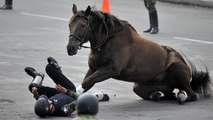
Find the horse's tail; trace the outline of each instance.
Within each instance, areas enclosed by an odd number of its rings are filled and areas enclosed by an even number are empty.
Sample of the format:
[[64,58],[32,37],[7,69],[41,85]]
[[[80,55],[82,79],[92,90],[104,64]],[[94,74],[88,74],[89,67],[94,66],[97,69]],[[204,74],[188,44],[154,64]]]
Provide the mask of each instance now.
[[193,63],[188,60],[188,63],[191,69],[192,73],[192,80],[190,84],[192,88],[196,93],[203,94],[205,96],[210,96],[211,88],[210,89],[211,81],[209,74],[208,69],[205,65],[205,69],[207,70],[203,71],[198,71]]

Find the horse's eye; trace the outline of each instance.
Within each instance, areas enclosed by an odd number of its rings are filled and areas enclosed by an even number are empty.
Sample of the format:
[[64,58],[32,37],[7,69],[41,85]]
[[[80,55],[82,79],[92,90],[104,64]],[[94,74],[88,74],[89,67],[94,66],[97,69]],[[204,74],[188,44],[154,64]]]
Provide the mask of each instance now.
[[80,27],[83,28],[87,25],[84,24],[80,24]]

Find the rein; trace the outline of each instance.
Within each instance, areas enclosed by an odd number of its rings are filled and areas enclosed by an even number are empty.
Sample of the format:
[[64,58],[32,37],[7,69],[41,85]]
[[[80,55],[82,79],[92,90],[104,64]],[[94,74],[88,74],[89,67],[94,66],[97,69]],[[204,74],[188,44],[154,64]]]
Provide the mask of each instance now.
[[[106,36],[104,40],[103,38],[103,41],[98,45],[94,47],[91,47],[91,49],[100,49],[100,48],[106,41],[108,37],[108,28],[105,21],[105,18],[103,18],[101,22],[101,24],[104,24],[104,26],[106,30]],[[98,37],[97,41],[100,40],[101,40],[101,35],[102,25],[99,27]]]

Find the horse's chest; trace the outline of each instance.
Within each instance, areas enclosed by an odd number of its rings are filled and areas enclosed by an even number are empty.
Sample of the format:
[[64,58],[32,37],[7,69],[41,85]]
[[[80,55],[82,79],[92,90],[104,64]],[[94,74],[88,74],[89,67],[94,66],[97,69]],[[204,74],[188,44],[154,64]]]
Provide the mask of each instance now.
[[92,69],[97,69],[106,64],[106,58],[104,56],[94,55],[90,55],[89,60],[89,67]]

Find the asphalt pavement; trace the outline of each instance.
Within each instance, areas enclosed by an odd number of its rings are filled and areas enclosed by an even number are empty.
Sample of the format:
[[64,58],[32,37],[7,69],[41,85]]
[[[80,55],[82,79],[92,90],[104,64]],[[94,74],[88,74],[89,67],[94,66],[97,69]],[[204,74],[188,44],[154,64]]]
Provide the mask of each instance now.
[[[35,101],[28,90],[28,86],[32,79],[24,71],[24,67],[29,66],[33,67],[38,71],[45,73],[45,79],[43,84],[54,87],[54,83],[45,72],[45,67],[47,63],[46,58],[50,56],[54,57],[62,67],[63,72],[76,86],[80,85],[88,68],[87,62],[89,49],[81,49],[76,56],[67,56],[66,47],[68,40],[68,36],[69,32],[68,25],[69,20],[72,15],[72,4],[75,3],[80,10],[85,9],[88,5],[95,6],[99,11],[101,7],[101,0],[16,0],[14,3],[14,9],[9,11],[0,10],[0,100],[0,120],[33,120],[40,119],[34,113],[33,109]],[[213,24],[213,13],[212,9],[171,4],[160,2],[157,3],[157,7],[159,19],[159,34],[153,35],[143,33],[143,31],[149,27],[148,13],[144,6],[143,1],[139,0],[110,0],[111,13],[121,19],[127,20],[142,36],[163,45],[167,45],[172,47],[185,54],[197,67],[200,70],[205,69],[204,64],[208,67],[211,77],[213,77],[213,53],[213,36],[212,32]],[[109,79],[95,85],[88,93],[104,92],[109,95],[110,101],[100,103],[100,110],[98,116],[105,120],[194,120],[213,120],[213,98],[205,98],[201,97],[195,102],[186,103],[182,105],[178,105],[177,101],[163,101],[155,102],[143,100],[132,91],[133,83],[118,81],[113,79]],[[64,119],[69,120],[76,116],[76,112],[68,117],[50,117],[44,119],[60,120]],[[4,1],[0,1],[2,5]]]

